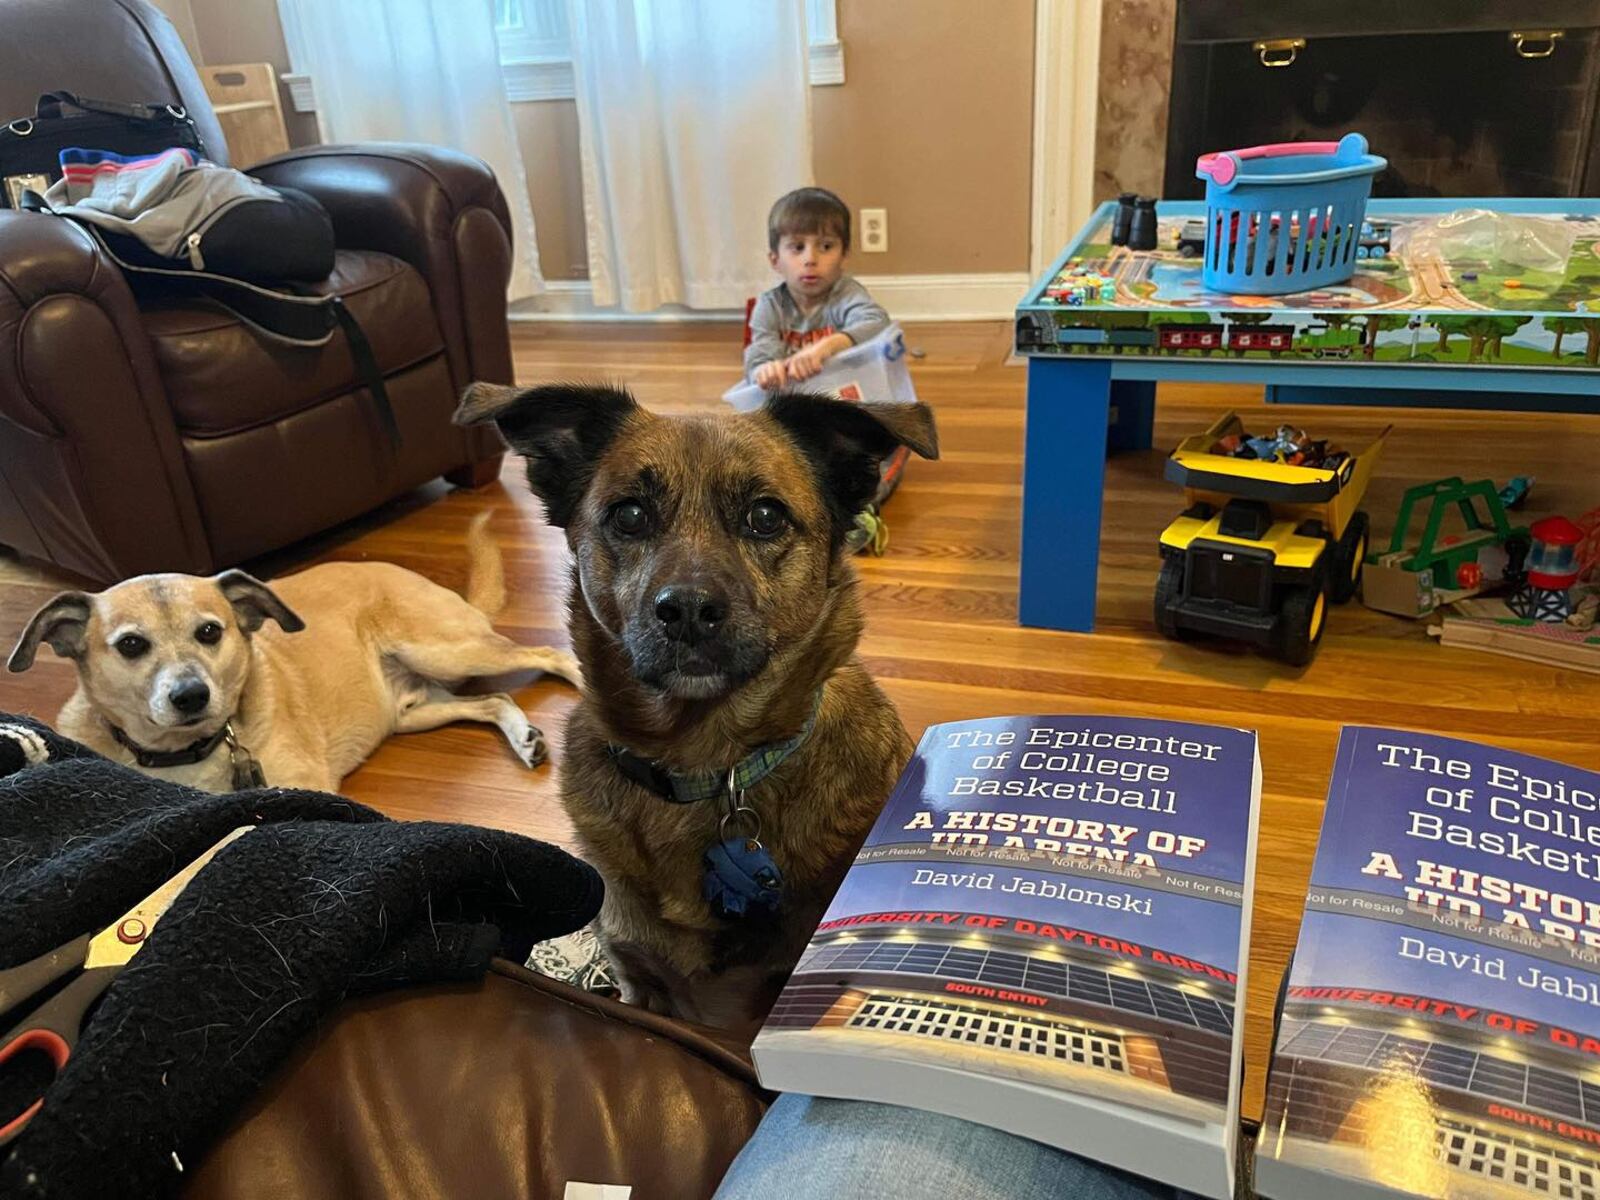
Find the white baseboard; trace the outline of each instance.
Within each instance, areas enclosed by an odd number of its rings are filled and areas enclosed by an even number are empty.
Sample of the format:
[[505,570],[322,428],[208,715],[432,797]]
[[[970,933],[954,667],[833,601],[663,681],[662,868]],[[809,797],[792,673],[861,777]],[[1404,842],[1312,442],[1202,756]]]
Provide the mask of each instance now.
[[[1031,281],[1027,274],[1019,272],[957,275],[860,275],[855,277],[897,321],[975,321],[1009,319]],[[674,305],[646,313],[630,313],[594,306],[590,284],[585,281],[548,281],[545,295],[517,303],[509,315],[512,321],[549,322],[573,321],[684,322],[715,321],[739,322],[744,318],[741,310],[696,310]]]
[[856,276],[895,319],[905,321],[927,320],[970,321],[1010,319],[1031,283],[1030,275],[1021,271],[1012,273],[874,276]]

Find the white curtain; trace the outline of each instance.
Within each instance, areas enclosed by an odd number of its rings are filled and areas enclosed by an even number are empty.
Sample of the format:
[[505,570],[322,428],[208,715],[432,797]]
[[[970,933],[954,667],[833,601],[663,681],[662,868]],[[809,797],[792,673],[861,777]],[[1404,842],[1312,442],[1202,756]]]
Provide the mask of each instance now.
[[482,158],[495,173],[510,208],[514,248],[509,298],[515,300],[543,292],[529,191],[508,99],[503,86],[491,0],[278,0],[295,70],[311,74],[321,135],[325,142],[408,141],[447,146]]
[[674,302],[697,308],[734,308],[770,284],[765,222],[769,206],[784,192],[811,183],[810,105],[803,0],[567,0],[579,122],[590,278],[596,303],[641,312]]

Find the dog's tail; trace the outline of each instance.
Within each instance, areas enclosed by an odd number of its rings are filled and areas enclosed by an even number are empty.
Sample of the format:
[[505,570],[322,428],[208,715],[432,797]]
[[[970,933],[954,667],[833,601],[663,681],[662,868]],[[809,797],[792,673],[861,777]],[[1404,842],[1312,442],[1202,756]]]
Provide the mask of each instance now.
[[501,549],[487,529],[491,514],[487,510],[474,518],[469,526],[467,537],[469,566],[466,599],[475,608],[492,618],[504,608],[507,598]]

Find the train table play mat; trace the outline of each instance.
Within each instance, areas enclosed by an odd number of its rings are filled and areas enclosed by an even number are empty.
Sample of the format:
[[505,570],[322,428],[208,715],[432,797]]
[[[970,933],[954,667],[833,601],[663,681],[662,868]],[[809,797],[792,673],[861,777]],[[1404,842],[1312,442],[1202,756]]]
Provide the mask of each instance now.
[[[1016,350],[1023,355],[1123,355],[1300,360],[1357,364],[1600,369],[1600,201],[1580,199],[1507,199],[1371,200],[1360,230],[1355,275],[1342,284],[1272,297],[1207,291],[1202,279],[1201,257],[1206,227],[1205,202],[1164,202],[1157,207],[1157,248],[1143,251],[1110,244],[1115,203],[1104,204],[1016,310]],[[1492,247],[1463,252],[1446,219],[1472,209],[1551,222],[1571,248],[1563,269],[1531,269],[1498,256]]]

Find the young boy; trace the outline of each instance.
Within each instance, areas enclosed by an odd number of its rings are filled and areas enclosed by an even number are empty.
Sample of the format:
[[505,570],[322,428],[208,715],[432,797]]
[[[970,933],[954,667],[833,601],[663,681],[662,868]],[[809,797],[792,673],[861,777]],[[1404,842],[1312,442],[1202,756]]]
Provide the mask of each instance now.
[[801,188],[780,198],[770,211],[768,223],[769,261],[784,281],[760,296],[750,318],[751,341],[743,356],[747,379],[769,391],[815,376],[826,359],[881,332],[890,321],[887,314],[858,282],[842,272],[850,246],[851,222],[849,210],[833,192],[820,188]]

